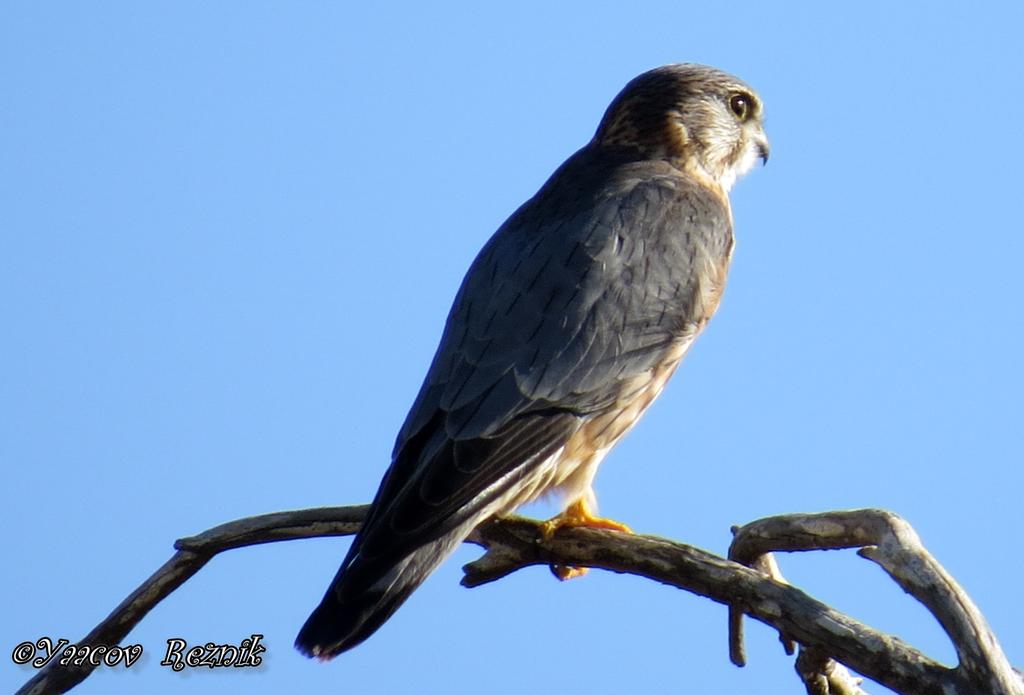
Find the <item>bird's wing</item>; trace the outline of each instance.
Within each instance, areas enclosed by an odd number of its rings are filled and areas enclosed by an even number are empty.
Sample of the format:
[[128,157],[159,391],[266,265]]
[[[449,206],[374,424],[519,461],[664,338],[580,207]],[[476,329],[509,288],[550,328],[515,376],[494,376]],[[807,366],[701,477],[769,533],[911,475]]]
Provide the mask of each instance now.
[[675,174],[653,176],[639,168],[627,167],[598,188],[551,189],[551,183],[517,211],[489,241],[472,265],[455,300],[431,368],[396,442],[393,462],[378,491],[371,514],[344,564],[358,555],[366,581],[413,550],[472,519],[479,511],[556,452],[587,418],[613,405],[621,382],[653,368],[673,342],[690,334],[708,317],[702,305],[701,262],[728,254],[718,247],[732,242],[728,213],[720,199]]

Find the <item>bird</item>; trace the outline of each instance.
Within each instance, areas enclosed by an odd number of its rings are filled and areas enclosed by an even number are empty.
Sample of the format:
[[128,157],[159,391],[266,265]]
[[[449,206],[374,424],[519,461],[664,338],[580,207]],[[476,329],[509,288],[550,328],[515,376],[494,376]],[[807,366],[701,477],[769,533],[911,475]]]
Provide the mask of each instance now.
[[[680,62],[652,69],[632,79],[609,104],[592,139],[557,168],[536,194],[515,211],[488,240],[469,268],[450,310],[436,354],[396,440],[391,461],[363,523],[329,588],[298,634],[295,646],[305,655],[327,660],[357,645],[374,633],[475,527],[552,492],[560,495],[564,509],[540,528],[546,538],[562,527],[585,526],[630,532],[627,525],[597,516],[592,482],[600,462],[657,397],[720,303],[734,246],[732,214],[728,194],[736,179],[770,156],[760,97],[745,82],[717,68]],[[582,573],[571,568],[553,568],[564,579]]]

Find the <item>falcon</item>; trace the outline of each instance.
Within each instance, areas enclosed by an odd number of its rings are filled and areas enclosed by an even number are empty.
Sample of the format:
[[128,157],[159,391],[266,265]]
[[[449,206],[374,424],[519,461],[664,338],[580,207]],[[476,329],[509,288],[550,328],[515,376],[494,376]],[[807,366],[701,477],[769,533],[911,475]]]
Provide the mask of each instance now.
[[[599,463],[654,401],[720,303],[734,244],[728,192],[736,180],[769,153],[759,96],[746,84],[721,70],[694,64],[671,64],[633,78],[610,104],[590,142],[564,162],[543,186],[498,229],[475,258],[453,303],[436,355],[397,438],[392,457],[366,519],[321,602],[300,631],[295,646],[305,654],[327,660],[369,638],[476,526],[553,491],[561,494],[565,509],[541,528],[547,537],[563,526],[588,526],[629,532],[625,525],[597,517],[592,483]],[[557,568],[563,578],[581,573],[574,568]]]

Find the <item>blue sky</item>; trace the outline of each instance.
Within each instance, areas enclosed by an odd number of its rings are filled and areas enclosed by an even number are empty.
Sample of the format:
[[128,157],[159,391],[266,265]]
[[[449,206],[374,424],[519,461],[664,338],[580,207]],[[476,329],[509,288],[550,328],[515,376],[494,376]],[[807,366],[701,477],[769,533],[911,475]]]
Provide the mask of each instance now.
[[[603,465],[596,485],[603,512],[636,528],[724,553],[731,525],[775,513],[878,506],[903,514],[984,610],[1013,661],[1024,664],[1024,615],[1020,612],[1023,369],[1020,171],[1024,11],[1019,3],[989,4],[983,10],[931,3],[866,3],[768,7],[765,3],[520,3],[503,7],[288,3],[5,3],[0,16],[0,448],[6,569],[0,576],[0,647],[46,635],[77,640],[170,555],[172,540],[238,517],[285,509],[369,501],[430,358],[461,275],[488,235],[589,137],[608,102],[631,77],[660,63],[690,61],[713,64],[745,78],[764,98],[773,159],[733,189],[737,249],[725,302],[661,399]],[[471,592],[458,586],[459,567],[477,553],[464,547],[370,641],[326,666],[307,661],[290,648],[296,632],[335,572],[348,541],[335,539],[269,545],[223,554],[156,609],[124,642],[143,644],[147,655],[130,671],[101,672],[78,688],[81,693],[334,692],[549,692],[553,690],[794,693],[801,689],[771,630],[751,626],[748,668],[728,664],[723,607],[644,580],[601,573],[561,585],[539,567]],[[872,565],[849,552],[780,557],[788,578],[818,597],[947,661],[954,654],[932,618]],[[261,670],[175,673],[158,665],[167,638],[235,643],[261,632],[270,651]],[[32,674],[2,659],[0,689],[11,690]]]

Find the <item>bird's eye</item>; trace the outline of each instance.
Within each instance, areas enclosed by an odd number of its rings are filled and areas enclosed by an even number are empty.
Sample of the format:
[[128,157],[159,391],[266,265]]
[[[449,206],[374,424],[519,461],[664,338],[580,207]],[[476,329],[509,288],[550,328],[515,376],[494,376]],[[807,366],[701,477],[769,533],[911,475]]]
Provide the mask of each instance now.
[[744,94],[733,94],[729,100],[729,106],[732,111],[739,121],[745,121],[752,115],[752,101],[750,97]]

